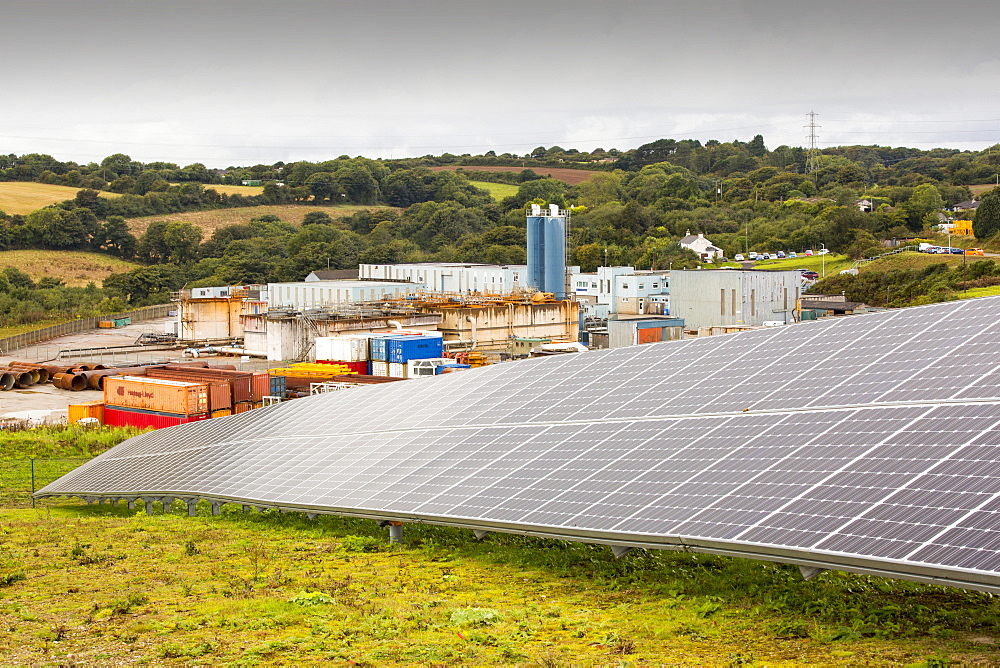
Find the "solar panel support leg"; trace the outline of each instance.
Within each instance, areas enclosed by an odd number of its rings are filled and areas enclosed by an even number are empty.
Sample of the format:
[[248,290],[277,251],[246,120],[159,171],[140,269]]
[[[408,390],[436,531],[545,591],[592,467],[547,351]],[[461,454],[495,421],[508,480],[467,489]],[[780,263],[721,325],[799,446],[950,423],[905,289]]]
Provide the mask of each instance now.
[[196,507],[199,499],[186,499],[187,504],[188,516],[195,516],[197,511],[196,512]]
[[317,513],[307,513],[306,515],[309,520],[314,520],[318,517]]
[[174,499],[171,497],[163,497],[162,500],[163,513],[168,514],[171,512]]
[[145,499],[145,508],[147,515],[153,515],[153,499]]
[[816,567],[812,567],[799,565],[799,569],[805,581],[807,581],[812,579],[827,569]]
[[134,511],[135,509],[135,505],[136,499],[134,498],[128,498],[127,501],[127,506],[130,511]]
[[476,529],[478,530],[474,530],[475,539],[481,541],[491,532],[487,530],[482,530]]
[[389,539],[391,544],[398,544],[402,543],[403,533],[403,522],[389,522]]
[[625,546],[618,545],[612,545],[611,548],[613,555],[615,559],[619,559],[625,556],[629,552],[634,548]]
[[242,507],[244,512],[253,512],[254,508],[254,507],[250,505],[244,504]]
[[221,515],[221,508],[223,504],[219,502],[211,502],[212,514],[213,516],[217,516]]

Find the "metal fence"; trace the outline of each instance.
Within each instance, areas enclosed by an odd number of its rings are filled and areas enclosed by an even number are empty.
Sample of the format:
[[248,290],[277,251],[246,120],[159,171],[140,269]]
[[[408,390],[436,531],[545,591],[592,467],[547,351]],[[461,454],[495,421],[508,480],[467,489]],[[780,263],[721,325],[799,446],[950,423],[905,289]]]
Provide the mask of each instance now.
[[34,507],[35,501],[32,497],[33,492],[55,480],[86,462],[89,458],[32,458],[0,461],[0,507]]
[[167,316],[170,312],[178,307],[174,304],[166,304],[146,307],[131,311],[110,315],[84,318],[0,339],[0,354],[9,354],[13,351],[27,347],[42,341],[74,333],[97,328],[100,321],[121,318],[130,318],[135,322]]

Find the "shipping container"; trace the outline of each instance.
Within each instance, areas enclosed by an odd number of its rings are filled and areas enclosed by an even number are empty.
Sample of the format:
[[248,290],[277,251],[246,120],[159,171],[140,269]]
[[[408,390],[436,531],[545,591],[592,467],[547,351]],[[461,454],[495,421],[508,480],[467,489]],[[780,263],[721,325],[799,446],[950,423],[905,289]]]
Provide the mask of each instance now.
[[315,341],[317,362],[329,360],[340,360],[353,362],[368,361],[368,337],[340,336],[337,337],[317,337]]
[[344,366],[352,372],[364,375],[368,374],[370,370],[370,363],[367,361],[354,361],[332,360],[325,360],[317,363]]
[[236,414],[247,412],[253,409],[254,405],[252,402],[237,402],[233,408],[233,413]]
[[210,418],[208,414],[192,415],[185,415],[111,406],[105,406],[105,426],[130,426],[142,428],[151,427],[159,429],[202,420]]
[[404,378],[408,377],[408,368],[406,364],[401,363],[389,362],[388,376],[396,378]]
[[144,377],[122,376],[106,376],[104,386],[104,397],[106,406],[130,408],[184,415],[193,415],[209,413],[209,393],[207,384]]
[[377,361],[388,362],[388,342],[393,338],[397,338],[390,335],[384,335],[370,338],[370,345],[369,358],[372,362]]
[[374,359],[371,363],[371,376],[389,376],[389,363],[384,361],[374,361]]
[[386,340],[389,363],[405,363],[412,359],[440,358],[443,350],[443,341],[441,337],[419,336],[411,336],[407,337],[395,337]]
[[68,406],[68,422],[71,424],[78,422],[84,418],[97,418],[103,425],[104,421],[104,411],[105,405],[103,401],[91,401],[89,402],[83,402],[79,404],[73,404]]
[[198,373],[201,369],[189,369],[184,371],[163,369],[149,369],[145,375],[149,378],[153,378],[186,382],[203,383],[208,386],[209,394],[209,412],[232,407],[232,388],[229,379],[221,378],[217,376]]
[[107,321],[99,321],[98,325],[100,329],[101,328],[112,328],[114,327],[114,323],[110,320],[105,320]]
[[228,416],[232,414],[232,410],[228,408],[225,409],[213,410],[210,417],[215,418]]

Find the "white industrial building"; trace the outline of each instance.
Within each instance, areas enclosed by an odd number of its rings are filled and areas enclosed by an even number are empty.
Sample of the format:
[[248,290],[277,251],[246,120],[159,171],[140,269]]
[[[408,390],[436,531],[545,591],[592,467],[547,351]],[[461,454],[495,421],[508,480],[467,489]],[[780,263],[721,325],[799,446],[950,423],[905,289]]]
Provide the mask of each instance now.
[[789,324],[797,321],[796,312],[801,290],[801,279],[798,271],[722,270],[688,270],[672,272],[670,279],[670,316],[684,319],[686,329],[690,330],[705,327],[749,327],[778,322]]
[[268,283],[268,308],[272,310],[283,308],[298,310],[398,298],[417,292],[425,287],[422,282],[414,283],[406,281],[398,281],[333,280],[329,281],[296,282],[286,283]]
[[[477,292],[482,293],[503,294],[531,288],[528,281],[527,265],[504,265],[473,263],[432,262],[428,263],[394,264],[360,264],[357,277],[361,280],[369,279],[407,281],[423,285],[431,291],[462,293]],[[579,267],[567,267],[568,273],[579,272]]]
[[636,314],[654,313],[658,315],[669,313],[669,272],[649,271],[638,270],[630,266],[617,266],[613,267],[598,267],[596,272],[574,273],[571,277],[571,286],[585,313],[589,316],[604,318],[613,313]]

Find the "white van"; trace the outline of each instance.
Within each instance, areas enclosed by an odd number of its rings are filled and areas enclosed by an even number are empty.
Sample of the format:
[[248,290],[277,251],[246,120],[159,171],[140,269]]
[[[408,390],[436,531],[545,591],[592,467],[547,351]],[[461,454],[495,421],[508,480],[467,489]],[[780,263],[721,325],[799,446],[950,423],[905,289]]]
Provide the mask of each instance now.
[[748,257],[749,261],[756,261],[758,258],[758,254],[755,252],[749,252]]

